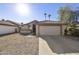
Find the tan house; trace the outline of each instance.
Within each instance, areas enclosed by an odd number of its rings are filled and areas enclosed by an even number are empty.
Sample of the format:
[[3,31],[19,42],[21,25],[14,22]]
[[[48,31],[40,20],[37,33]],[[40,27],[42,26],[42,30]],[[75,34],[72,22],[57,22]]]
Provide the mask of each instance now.
[[26,24],[28,25],[30,30],[33,30],[33,26],[34,26],[40,21],[34,20]]
[[29,28],[33,34],[36,34],[36,24],[40,22],[36,20],[34,20],[26,24],[30,27]]
[[36,34],[37,36],[46,35],[64,35],[64,30],[66,26],[66,24],[62,23],[59,21],[41,21],[37,24],[36,25]]
[[20,34],[27,34],[31,33],[31,29],[30,31],[29,26],[28,24],[21,24],[20,27]]
[[6,20],[0,20],[0,35],[8,34],[18,32],[19,30],[19,24],[12,21]]

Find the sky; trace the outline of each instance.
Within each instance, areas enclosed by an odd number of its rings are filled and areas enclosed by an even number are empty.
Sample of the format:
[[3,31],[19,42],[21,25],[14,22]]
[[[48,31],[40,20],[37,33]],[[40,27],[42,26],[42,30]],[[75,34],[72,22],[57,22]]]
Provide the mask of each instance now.
[[[65,6],[69,6],[74,9],[79,9],[79,4],[77,3],[28,3],[24,4],[26,8],[26,10],[24,7],[24,10],[22,6],[19,6],[19,9],[18,6],[20,4],[14,3],[0,3],[0,20],[3,19],[7,20],[11,20],[19,23],[24,22],[22,23],[27,23],[34,20],[42,21],[46,19],[45,18],[44,13],[46,13],[48,14],[46,15],[51,14],[50,20],[55,21],[59,21],[59,10],[60,8]],[[27,11],[26,14],[22,14],[21,11]],[[48,17],[47,15],[47,19],[48,21]],[[19,10],[20,9],[22,10]]]

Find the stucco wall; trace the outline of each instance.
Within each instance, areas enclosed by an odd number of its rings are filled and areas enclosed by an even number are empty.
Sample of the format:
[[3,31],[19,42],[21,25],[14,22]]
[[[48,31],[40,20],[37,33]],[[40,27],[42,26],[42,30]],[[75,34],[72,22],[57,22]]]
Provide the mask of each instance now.
[[0,35],[3,34],[14,33],[15,32],[15,28],[16,28],[18,27],[6,26],[0,25]]
[[39,27],[40,26],[36,25],[36,35],[39,36]]
[[62,33],[64,36],[64,30],[66,27],[66,25],[62,25]]
[[23,30],[25,30],[29,29],[28,25],[24,25],[26,26],[21,26],[22,31]]

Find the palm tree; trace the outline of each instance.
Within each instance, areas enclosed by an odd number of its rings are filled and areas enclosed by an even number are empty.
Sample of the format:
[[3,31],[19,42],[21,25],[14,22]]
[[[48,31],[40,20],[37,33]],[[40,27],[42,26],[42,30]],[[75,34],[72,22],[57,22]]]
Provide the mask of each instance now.
[[50,21],[51,14],[48,15]]
[[45,17],[45,21],[46,19],[46,17],[47,13],[44,13]]

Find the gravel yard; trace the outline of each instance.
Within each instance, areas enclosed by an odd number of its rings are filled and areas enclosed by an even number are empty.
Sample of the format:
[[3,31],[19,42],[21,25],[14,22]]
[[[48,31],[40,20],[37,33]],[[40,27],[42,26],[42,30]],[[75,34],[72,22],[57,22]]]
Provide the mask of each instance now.
[[12,35],[8,35],[0,37],[0,54],[3,55],[38,55],[39,51],[39,41],[38,37],[33,36],[29,35],[28,36],[17,34],[10,34]]

